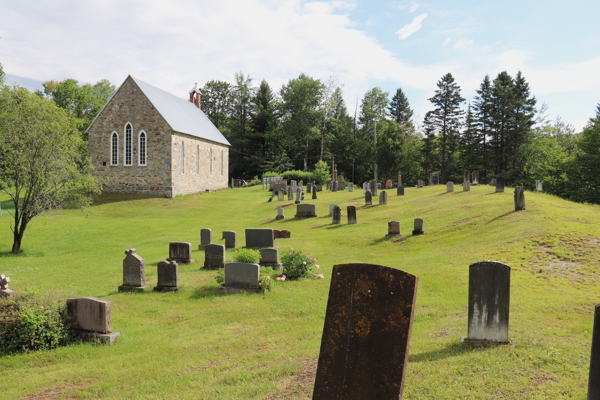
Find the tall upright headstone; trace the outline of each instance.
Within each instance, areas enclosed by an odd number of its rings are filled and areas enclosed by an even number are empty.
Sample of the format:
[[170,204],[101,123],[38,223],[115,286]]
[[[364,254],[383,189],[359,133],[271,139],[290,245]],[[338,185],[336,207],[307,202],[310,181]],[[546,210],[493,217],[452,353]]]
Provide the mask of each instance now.
[[430,173],[428,175],[428,186],[432,186],[433,184],[433,175],[434,174]]
[[376,196],[377,194],[378,184],[376,180],[372,180],[371,183],[370,188],[372,196]]
[[287,188],[287,192],[288,200],[289,201],[293,200],[293,188],[294,187],[290,186]]
[[471,175],[472,177],[472,185],[479,185],[479,175],[478,171],[473,171]]
[[439,185],[439,173],[437,172],[433,172],[432,175],[432,185]]
[[397,195],[403,196],[404,194],[404,187],[402,186],[398,186],[397,189]]
[[340,224],[341,222],[341,210],[339,206],[337,205],[336,204],[333,208],[332,213],[332,224]]
[[447,184],[447,192],[453,192],[453,183],[452,181],[448,181]]
[[157,286],[153,290],[158,292],[175,291],[179,291],[180,289],[179,264],[175,261],[160,261],[157,266]]
[[284,189],[279,189],[277,193],[278,193],[278,201],[283,201],[285,200],[284,195]]
[[314,185],[312,187],[312,199],[317,199],[317,187],[318,186]]
[[338,190],[339,190],[343,191],[345,188],[345,183],[344,181],[340,181],[338,184]]
[[312,400],[328,400],[333,399],[356,400],[374,399],[381,400],[398,400],[403,396],[405,370],[408,362],[408,351],[414,314],[418,277],[397,269],[368,264],[347,264],[333,266],[331,283]]
[[371,190],[367,190],[365,194],[365,205],[372,205],[372,195],[370,191]]
[[296,192],[296,197],[295,204],[299,204],[301,201],[302,190],[301,190],[299,186],[298,188],[299,188]]
[[499,176],[497,177],[496,178],[496,192],[504,192],[505,181],[504,178],[505,177]]
[[206,228],[200,230],[200,245],[198,246],[198,250],[203,250],[205,245],[213,243],[212,242],[212,230],[210,229],[206,229]]
[[329,204],[328,207],[328,216],[331,217],[333,213],[333,208],[337,205],[335,204]]
[[397,186],[399,187],[404,186],[403,182],[402,175],[399,171],[398,173],[397,182]]
[[223,238],[225,242],[225,245],[226,249],[231,248],[236,248],[236,232],[234,231],[224,231],[223,234]]
[[366,191],[369,190],[369,184],[368,182],[364,182],[363,185],[363,194],[366,194]]
[[470,177],[470,172],[468,170],[464,170],[463,177],[463,182],[467,182],[469,183],[471,182]]
[[351,182],[349,182],[348,186],[348,190],[349,192],[353,192],[353,183]]
[[144,264],[144,259],[137,254],[135,248],[125,250],[125,257],[123,261],[123,285],[118,287],[118,292],[143,291],[145,287]]
[[308,182],[307,185],[307,191],[308,193],[312,193],[312,188],[313,184],[312,182]]
[[337,192],[338,188],[338,182],[334,180],[333,182],[332,180],[332,190],[333,192]]
[[205,247],[205,254],[204,269],[218,269],[224,267],[225,255],[226,253],[225,246],[220,244],[210,244]]
[[463,191],[470,191],[470,185],[469,181],[465,180],[464,182],[463,180]]
[[357,219],[356,206],[352,205],[347,207],[347,212],[348,224],[355,224],[357,223]]
[[414,218],[414,228],[412,232],[413,235],[419,235],[424,234],[424,220],[420,218],[416,218],[415,220]]
[[588,389],[587,400],[600,400],[600,304],[596,304],[594,317],[592,339],[590,363],[588,383]]
[[517,186],[515,189],[514,195],[515,211],[518,211],[525,210],[525,196],[523,188],[521,186]]
[[543,181],[539,180],[537,180],[536,183],[536,192],[543,192]]
[[387,192],[385,191],[381,191],[379,198],[379,204],[382,205],[387,205]]
[[468,341],[496,343],[508,343],[508,334],[510,291],[510,281],[511,267],[503,263],[492,261],[484,261],[469,265],[468,323]]

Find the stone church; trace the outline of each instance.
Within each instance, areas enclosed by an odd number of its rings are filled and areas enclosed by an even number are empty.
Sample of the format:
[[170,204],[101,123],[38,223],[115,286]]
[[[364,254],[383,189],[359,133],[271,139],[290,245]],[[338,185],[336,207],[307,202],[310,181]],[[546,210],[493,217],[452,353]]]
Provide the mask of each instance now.
[[154,194],[168,197],[228,187],[229,142],[200,109],[200,93],[196,86],[189,91],[189,101],[173,95],[129,75],[88,128],[88,152],[95,170],[93,174],[103,182],[105,192],[118,193],[137,193]]

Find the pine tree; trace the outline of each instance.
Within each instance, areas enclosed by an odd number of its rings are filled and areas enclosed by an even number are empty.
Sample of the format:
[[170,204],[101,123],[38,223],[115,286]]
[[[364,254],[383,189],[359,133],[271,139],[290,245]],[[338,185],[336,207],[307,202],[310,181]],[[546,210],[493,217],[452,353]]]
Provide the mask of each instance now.
[[492,107],[491,98],[492,85],[488,75],[486,75],[478,90],[477,89],[473,105],[473,111],[478,139],[481,145],[479,156],[480,160],[479,164],[480,166],[480,177],[485,178],[491,169],[491,163],[487,156],[489,144],[488,143],[490,133]]
[[480,165],[481,157],[481,145],[480,138],[477,131],[477,122],[469,102],[465,120],[465,129],[462,133],[459,140],[460,150],[460,158],[463,169],[474,170],[481,171],[481,163]]
[[413,110],[410,108],[408,100],[403,92],[401,88],[398,88],[390,103],[389,108],[390,114],[395,122],[404,124],[409,125],[412,127],[412,123],[411,119],[413,115]]
[[438,153],[437,142],[435,134],[435,126],[433,123],[433,112],[429,110],[425,115],[423,124],[424,136],[422,140],[423,144],[421,150],[423,156],[422,165],[423,171],[427,173],[434,172],[439,170],[439,164],[437,155]]
[[595,117],[590,118],[589,120],[589,124],[592,125],[596,124],[600,124],[600,103],[598,103],[597,106],[595,113],[596,114]]
[[490,99],[491,105],[490,122],[491,138],[490,145],[492,152],[491,159],[495,175],[503,175],[508,169],[508,155],[507,144],[512,122],[514,99],[514,83],[512,77],[504,70],[494,79]]
[[507,156],[512,173],[510,174],[514,180],[523,176],[525,162],[522,149],[523,151],[524,146],[528,145],[532,138],[532,128],[535,122],[535,116],[536,112],[535,107],[537,101],[535,97],[531,95],[529,85],[526,81],[521,72],[519,71],[514,80],[514,91],[513,118],[514,124],[509,134],[508,140],[509,148],[509,152]]

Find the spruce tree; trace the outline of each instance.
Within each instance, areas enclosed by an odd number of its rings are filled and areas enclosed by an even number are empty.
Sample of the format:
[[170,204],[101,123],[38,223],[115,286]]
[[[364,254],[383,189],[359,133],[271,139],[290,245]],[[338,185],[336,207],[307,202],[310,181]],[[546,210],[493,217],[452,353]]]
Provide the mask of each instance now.
[[409,125],[412,127],[412,123],[411,119],[413,115],[413,110],[410,108],[408,100],[403,92],[401,88],[398,88],[390,103],[389,108],[390,114],[395,122],[404,124]]
[[512,122],[514,101],[514,83],[512,77],[504,70],[494,79],[491,94],[491,105],[490,122],[491,138],[490,145],[492,152],[490,157],[495,175],[501,175],[508,171],[508,148],[507,144]]
[[433,122],[433,112],[429,110],[425,115],[423,123],[424,138],[422,140],[423,144],[421,148],[423,157],[422,162],[422,170],[427,173],[439,171],[438,149],[437,148],[438,144],[436,139],[435,132],[436,128]]
[[492,85],[488,75],[486,75],[478,90],[477,89],[473,105],[473,111],[478,139],[481,146],[479,154],[480,177],[484,178],[488,175],[492,168],[491,163],[487,156],[489,144],[488,143],[490,132],[492,107],[491,98]]
[[523,152],[524,147],[528,145],[532,139],[532,128],[535,123],[535,116],[536,112],[535,107],[537,101],[535,97],[531,95],[529,85],[526,81],[521,72],[519,71],[514,80],[513,126],[509,133],[508,141],[509,147],[507,157],[511,171],[511,175],[514,180],[522,177],[525,163]]
[[481,172],[481,163],[480,165],[481,157],[481,145],[480,138],[477,131],[477,122],[469,102],[465,120],[465,128],[460,137],[459,143],[460,147],[460,158],[463,169],[474,170]]

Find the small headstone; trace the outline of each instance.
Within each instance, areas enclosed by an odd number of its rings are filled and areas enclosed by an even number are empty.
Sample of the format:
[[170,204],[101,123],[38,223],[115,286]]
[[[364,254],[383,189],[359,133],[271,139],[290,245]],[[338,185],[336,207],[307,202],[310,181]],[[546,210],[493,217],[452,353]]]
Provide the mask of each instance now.
[[397,189],[397,195],[403,196],[404,194],[404,187],[402,186],[398,186]]
[[300,189],[299,188],[296,192],[296,197],[295,204],[299,204],[301,201],[302,190]]
[[379,182],[377,184],[377,189],[380,189],[378,190],[382,189],[382,184],[383,183]]
[[342,190],[342,192],[345,188],[345,182],[341,181],[340,181],[338,185],[338,190]]
[[468,170],[464,170],[463,175],[463,183],[465,182],[470,183],[470,172]]
[[590,363],[588,383],[588,387],[587,400],[600,400],[600,304],[596,304],[594,317],[592,339]]
[[398,172],[397,182],[397,186],[399,187],[404,186],[403,183],[403,181],[402,176],[400,172]]
[[376,196],[377,194],[378,185],[377,181],[373,180],[371,182],[370,188],[372,196]]
[[453,192],[453,183],[452,181],[448,181],[447,184],[447,192]]
[[329,295],[312,400],[338,399],[351,400],[375,399],[380,400],[397,400],[402,398],[405,372],[408,361],[408,351],[414,314],[418,277],[399,270],[382,266],[365,264],[334,265]]
[[312,193],[312,189],[313,185],[312,182],[308,182],[307,185],[307,191],[308,193]]
[[278,195],[278,201],[283,201],[285,200],[284,196],[285,194],[284,189],[279,189],[277,193]]
[[123,261],[123,285],[118,287],[118,292],[143,291],[145,287],[144,266],[144,259],[135,253],[137,249],[133,248],[125,251],[125,257]]
[[304,185],[304,184],[302,180],[298,183],[298,185],[303,191]]
[[471,175],[472,177],[472,185],[479,185],[479,175],[478,171],[473,171]]
[[424,229],[423,231],[424,226],[424,222],[423,219],[419,218],[416,218],[414,221],[414,229],[412,232],[413,235],[419,235],[424,234]]
[[212,242],[212,229],[208,229],[204,228],[206,229],[201,229],[200,234],[200,245],[198,246],[198,250],[203,250],[205,245],[213,243]]
[[328,217],[331,217],[333,212],[333,208],[337,205],[335,204],[329,204],[328,207]]
[[514,195],[515,211],[518,211],[525,210],[525,197],[523,188],[519,186],[518,185],[515,189]]
[[285,183],[272,183],[272,190],[273,194],[276,194],[280,188],[281,189],[286,190],[287,188],[287,184]]
[[250,228],[245,230],[246,248],[257,249],[275,246],[275,241],[274,236],[273,229],[263,228]]
[[498,177],[496,177],[496,192],[504,192],[504,188],[505,184],[504,177],[500,176]]
[[291,238],[291,232],[287,230],[274,230],[274,239],[287,239]]
[[338,188],[338,182],[336,181],[332,181],[332,190],[333,192],[337,192]]
[[280,220],[285,218],[284,213],[284,208],[280,207],[279,206],[276,210],[277,214],[276,216],[276,220]]
[[363,194],[366,194],[366,191],[369,190],[369,184],[368,182],[364,182],[363,185]]
[[195,261],[192,257],[192,244],[188,242],[170,242],[169,245],[169,257],[166,259],[169,261],[175,261],[178,263],[190,263]]
[[225,246],[220,244],[210,244],[205,247],[205,254],[204,269],[218,269],[224,267],[225,255],[226,253]]
[[433,175],[434,174],[430,173],[428,175],[428,185],[431,186],[433,185]]
[[543,181],[539,180],[537,180],[536,183],[536,192],[543,192]]
[[381,191],[379,198],[379,205],[387,205],[387,192],[385,191]]
[[332,224],[340,224],[341,222],[341,210],[339,206],[338,205],[334,205],[332,212],[333,213],[332,220]]
[[508,265],[493,261],[484,261],[470,265],[469,270],[468,319],[468,341],[498,343],[508,343],[508,333],[510,290],[510,277],[511,269]]
[[463,181],[463,191],[470,191],[470,185],[469,181],[465,181],[467,180]]
[[13,296],[16,294],[12,290],[8,288],[8,284],[11,280],[10,278],[4,275],[0,275],[0,298],[5,297]]
[[295,187],[296,185],[297,187],[297,181],[295,180],[291,180],[291,186]]
[[492,186],[496,186],[496,178],[492,178],[490,183]]
[[317,199],[317,187],[318,186],[314,185],[312,187],[312,199]]
[[221,288],[221,291],[231,291],[233,292],[243,290],[243,291],[258,292],[260,291],[259,283],[260,279],[260,268],[259,264],[244,263],[238,262],[234,262],[225,264],[224,276],[225,280],[224,284]]
[[392,221],[388,222],[388,232],[386,236],[384,237],[394,237],[401,236],[400,229],[400,223],[397,221]]
[[367,189],[365,196],[365,205],[372,205],[372,195],[370,191],[368,190]]
[[317,184],[316,186],[317,188],[317,192],[322,192],[322,186],[321,184]]
[[439,185],[439,176],[438,172],[434,172],[433,174],[432,172],[432,185]]
[[288,200],[289,201],[293,200],[293,187],[295,187],[296,186],[291,186],[287,188],[287,192]]
[[92,297],[67,298],[67,309],[72,321],[73,328],[75,329],[100,333],[106,334],[112,332],[112,302]]
[[316,212],[316,206],[313,204],[298,204],[296,207],[296,213],[295,218],[304,218],[317,217]]
[[348,190],[349,192],[353,192],[353,184],[351,181],[348,185]]
[[280,263],[279,250],[278,248],[264,248],[260,250],[260,266],[266,267],[270,267],[273,269],[279,269],[283,268],[282,264]]
[[388,179],[385,184],[385,188],[387,189],[391,189],[393,186],[392,180],[390,180]]
[[236,232],[234,231],[224,231],[223,234],[223,238],[225,242],[225,247],[226,249],[231,248],[236,248]]
[[180,291],[179,280],[179,264],[175,261],[160,261],[157,266],[157,286],[153,290],[158,292],[173,291]]
[[423,188],[424,186],[424,181],[422,180],[418,180],[417,183],[417,187],[419,188]]
[[352,205],[347,207],[347,210],[348,224],[355,224],[357,223],[357,219],[356,206],[355,206]]

